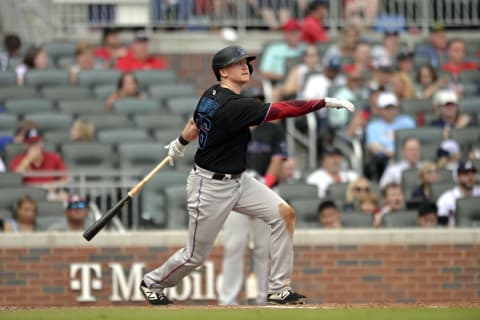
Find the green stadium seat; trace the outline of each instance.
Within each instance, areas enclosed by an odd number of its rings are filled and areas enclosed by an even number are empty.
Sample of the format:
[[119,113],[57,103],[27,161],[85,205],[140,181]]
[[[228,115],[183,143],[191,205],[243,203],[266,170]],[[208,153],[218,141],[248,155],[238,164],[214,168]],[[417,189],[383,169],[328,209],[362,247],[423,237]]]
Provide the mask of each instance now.
[[121,76],[121,72],[117,70],[110,69],[108,70],[81,70],[78,74],[78,84],[92,87],[101,84],[108,84],[116,86]]
[[93,87],[93,91],[94,97],[98,98],[99,99],[103,99],[106,101],[111,95],[117,91],[117,86],[114,84],[98,84]]
[[128,119],[128,115],[124,114],[102,113],[97,114],[87,114],[79,115],[83,118],[89,119],[94,125],[97,131],[107,129],[114,129],[127,128],[131,126]]
[[186,194],[186,190],[185,185],[180,185],[178,186],[169,186],[165,188],[166,205],[167,219],[167,229],[186,229],[188,226],[188,217]]
[[282,198],[289,202],[294,200],[307,199],[314,199],[318,197],[318,191],[316,186],[300,182],[296,182],[294,183],[286,183],[278,185],[278,192]]
[[21,99],[10,99],[5,102],[5,107],[6,111],[10,113],[19,115],[23,114],[40,113],[48,113],[54,111],[54,103],[50,100],[46,99],[32,98],[23,98]]
[[167,154],[167,150],[163,147],[165,145],[154,142],[138,142],[134,143],[120,143],[118,146],[118,152],[120,164],[120,169],[145,169],[143,170],[153,169]]
[[167,144],[174,139],[179,136],[179,130],[177,129],[179,128],[175,129],[171,128],[173,129],[158,129],[154,131],[153,135],[156,141],[157,141],[165,145]]
[[327,197],[334,200],[337,204],[338,205],[343,204],[344,201],[345,203],[346,192],[349,184],[350,183],[347,182],[343,183],[334,183],[329,185],[326,192]]
[[56,61],[56,66],[60,69],[68,69],[74,65],[75,65],[76,61],[75,62],[75,57],[71,56],[60,56]]
[[17,187],[12,187],[0,188],[0,207],[9,207],[13,208],[14,205],[18,199],[25,195],[28,195],[37,201],[45,200],[47,195],[47,190],[45,189],[27,186],[21,186]]
[[318,212],[318,207],[321,201],[319,198],[315,198],[313,199],[290,200],[290,204],[296,213],[296,227],[300,228],[309,227],[319,227],[317,216]]
[[478,115],[480,112],[480,96],[471,96],[469,97],[463,97],[459,102],[460,107],[463,112],[474,115]]
[[55,42],[49,42],[44,45],[44,48],[50,58],[51,58],[55,61],[61,57],[67,56],[68,57],[73,57],[75,56],[75,52],[77,45],[75,42],[57,41],[53,41]]
[[138,70],[133,72],[138,82],[139,86],[143,89],[147,89],[149,86],[158,84],[169,83],[175,83],[176,77],[174,70]]
[[[480,140],[480,129],[477,125],[476,127],[472,127],[457,129],[452,129],[450,132],[450,138],[456,140],[462,148],[463,150],[467,150],[473,146],[474,145],[478,144]],[[480,106],[479,104],[478,110],[480,111]]]
[[55,130],[64,130],[70,129],[72,122],[72,116],[67,114],[55,113],[35,113],[33,114],[29,114],[24,117],[27,121],[28,120],[32,121],[38,125],[38,126],[43,132]]
[[415,211],[397,211],[399,212],[394,212],[386,214],[382,217],[382,222],[385,227],[393,228],[416,227],[417,223],[417,217],[418,213]]
[[415,137],[421,142],[422,146],[426,144],[431,144],[437,146],[439,146],[442,139],[442,129],[434,127],[420,127],[422,128],[406,129],[396,130],[394,134],[395,134],[395,149],[396,159],[400,159],[400,151],[403,141],[407,138],[411,137]]
[[60,100],[58,103],[58,109],[63,113],[74,115],[82,114],[86,114],[88,117],[92,114],[105,114],[107,111],[106,104],[105,100],[92,98],[83,99],[77,100],[78,99],[70,100]]
[[17,85],[17,77],[15,72],[13,71],[1,71],[0,74],[0,85],[3,86],[13,86]]
[[76,142],[74,143],[66,143],[61,146],[62,154],[64,160],[69,170],[87,170],[94,169],[101,170],[105,168],[109,169],[113,167],[113,157],[114,155],[112,146],[109,144],[94,142]]
[[149,99],[127,98],[123,98],[125,99],[120,99],[114,102],[113,107],[113,111],[116,113],[136,114],[141,113],[154,113],[160,111],[160,106],[157,100]]
[[22,185],[23,177],[21,174],[10,172],[1,172],[0,175],[0,188],[13,187],[19,187]]
[[432,113],[433,111],[433,105],[431,99],[405,99],[401,101],[400,109],[401,107],[401,113],[409,115],[416,119],[417,115],[421,113]]
[[49,85],[64,85],[70,83],[70,76],[67,70],[62,70],[49,69],[45,70],[37,70],[33,69],[35,70],[30,70],[26,72],[25,77],[25,85],[27,86],[40,88],[41,87]]
[[133,116],[133,120],[135,127],[147,129],[156,129],[163,130],[167,129],[182,130],[186,123],[185,119],[180,115],[176,114],[157,113],[153,114],[137,114]]
[[89,98],[93,95],[87,87],[78,86],[58,85],[60,86],[50,86],[40,89],[40,92],[43,97],[54,100],[71,100],[75,99],[77,100]]
[[17,119],[17,115],[13,114],[5,113],[0,113],[0,128],[3,130],[10,130],[12,131],[16,129],[18,121]]
[[108,129],[102,130],[98,132],[98,138],[100,142],[109,143],[116,143],[114,144],[129,142],[146,142],[152,140],[146,130],[136,128],[138,129]]
[[455,185],[454,183],[450,183],[441,182],[433,184],[432,185],[431,187],[432,199],[436,202],[441,195],[446,191],[453,188]]
[[51,131],[48,131],[44,133],[44,140],[57,145],[60,144],[71,142],[70,130],[55,130]]
[[0,86],[0,101],[4,101],[10,99],[17,99],[36,98],[40,97],[40,95],[36,88],[29,87],[7,86],[2,86],[4,85]]
[[[153,85],[149,87],[149,93],[152,98],[158,100],[163,103],[169,98],[180,97],[190,97],[195,96],[196,93],[193,85],[185,83],[180,83],[178,84],[163,84]],[[192,106],[192,109],[196,106]]]
[[179,114],[185,116],[185,117],[193,115],[193,113],[197,105],[198,101],[198,99],[192,96],[193,97],[177,97],[169,98],[166,100],[166,104],[167,108],[171,113],[175,114]]
[[462,198],[457,200],[456,205],[456,223],[457,227],[480,227],[480,209],[479,211],[480,203],[480,197],[468,197]]
[[361,212],[355,212],[342,212],[340,215],[341,222],[342,228],[372,228],[373,226],[373,215]]

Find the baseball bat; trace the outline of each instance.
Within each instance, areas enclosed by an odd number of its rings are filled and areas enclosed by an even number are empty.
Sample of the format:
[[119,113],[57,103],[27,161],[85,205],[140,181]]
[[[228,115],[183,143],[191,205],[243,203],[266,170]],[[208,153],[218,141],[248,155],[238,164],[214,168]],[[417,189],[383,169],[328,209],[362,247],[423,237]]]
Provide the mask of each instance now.
[[170,156],[167,156],[153,169],[137,184],[128,192],[126,196],[116,203],[109,211],[96,221],[84,232],[83,237],[89,242],[106,224],[110,222],[113,217],[117,214],[124,205],[131,201],[134,196],[141,190],[148,181],[170,161]]

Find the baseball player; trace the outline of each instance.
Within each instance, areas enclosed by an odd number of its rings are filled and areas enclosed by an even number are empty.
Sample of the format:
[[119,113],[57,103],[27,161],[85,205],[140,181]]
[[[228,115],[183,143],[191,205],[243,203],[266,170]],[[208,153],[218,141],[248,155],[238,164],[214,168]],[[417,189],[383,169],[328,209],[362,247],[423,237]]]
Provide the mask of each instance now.
[[251,63],[256,57],[248,55],[244,49],[238,46],[229,46],[217,52],[212,59],[212,69],[219,83],[206,90],[199,100],[192,118],[187,123],[180,136],[168,144],[168,154],[173,161],[183,157],[185,145],[198,137],[198,148],[196,152],[193,168],[187,180],[187,202],[189,218],[188,238],[186,247],[179,250],[158,268],[144,275],[140,288],[146,300],[152,305],[164,305],[172,303],[165,295],[163,289],[174,286],[206,259],[222,226],[232,210],[264,221],[271,228],[271,265],[267,301],[273,304],[302,304],[306,302],[306,296],[292,291],[291,280],[293,265],[293,238],[295,218],[295,212],[282,198],[264,184],[249,175],[245,174],[247,145],[251,137],[249,127],[282,118],[298,116],[324,108],[344,108],[353,112],[354,108],[353,103],[342,99],[328,98],[306,101],[286,101],[271,103],[262,103],[254,99],[240,96],[241,89],[249,82],[253,69]]
[[[228,217],[223,227],[224,235],[224,252],[222,268],[223,279],[222,286],[219,292],[219,305],[238,305],[237,298],[243,284],[243,258],[245,249],[250,239],[253,246],[250,257],[255,275],[254,279],[256,286],[256,304],[265,304],[267,299],[267,291],[269,270],[270,238],[270,228],[265,222],[233,211]],[[251,140],[248,144],[247,151],[247,170],[246,174],[250,174],[270,188],[274,187],[278,182],[282,163],[287,158],[285,135],[282,129],[277,123],[266,122],[259,126],[251,128]],[[252,87],[242,91],[240,95],[257,99],[264,102],[264,95],[256,88]]]

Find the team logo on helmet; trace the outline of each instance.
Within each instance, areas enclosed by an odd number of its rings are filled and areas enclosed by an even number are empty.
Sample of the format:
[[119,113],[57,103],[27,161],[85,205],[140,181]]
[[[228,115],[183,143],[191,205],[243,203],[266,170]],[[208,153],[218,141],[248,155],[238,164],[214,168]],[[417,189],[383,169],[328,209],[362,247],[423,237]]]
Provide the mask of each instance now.
[[241,47],[237,47],[237,50],[238,54],[242,56],[246,54],[246,51]]

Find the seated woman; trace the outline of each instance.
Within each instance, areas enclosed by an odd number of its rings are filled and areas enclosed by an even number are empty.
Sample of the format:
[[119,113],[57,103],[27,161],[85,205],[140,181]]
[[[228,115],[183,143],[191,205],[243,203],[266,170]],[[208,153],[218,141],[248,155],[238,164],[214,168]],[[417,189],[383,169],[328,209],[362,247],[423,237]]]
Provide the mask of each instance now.
[[36,224],[37,210],[37,204],[35,200],[28,195],[24,195],[17,201],[12,217],[4,221],[4,232],[28,232],[35,231]]
[[421,165],[418,175],[419,176],[420,184],[412,192],[411,197],[411,201],[421,203],[427,201],[433,201],[431,191],[431,185],[439,181],[438,168],[434,162],[428,161]]
[[129,97],[130,98],[137,98],[141,99],[145,98],[145,94],[139,91],[138,81],[135,76],[131,73],[124,73],[117,83],[117,91],[110,96],[107,100],[107,107],[108,111],[112,111],[114,102],[120,99]]
[[360,201],[363,197],[371,192],[371,186],[370,181],[364,177],[360,177],[350,183],[347,188],[345,198],[345,202],[343,210],[348,211],[354,211],[360,209],[359,204]]
[[416,97],[420,99],[424,99],[431,98],[440,88],[444,87],[449,83],[449,79],[447,77],[439,78],[435,70],[431,65],[427,64],[428,65],[423,65],[419,68],[415,78],[416,82]]
[[46,52],[43,48],[39,47],[30,47],[27,51],[24,57],[24,63],[17,66],[15,71],[17,76],[17,83],[20,87],[24,85],[25,77],[26,73],[31,70],[46,69],[48,68],[48,64],[49,60]]
[[72,141],[77,142],[84,142],[93,141],[95,138],[95,127],[94,125],[90,120],[82,118],[83,119],[77,119],[72,125],[70,132],[70,137]]

